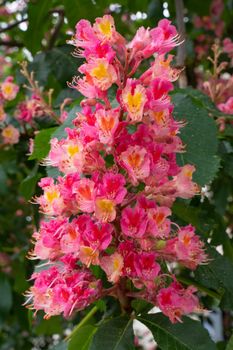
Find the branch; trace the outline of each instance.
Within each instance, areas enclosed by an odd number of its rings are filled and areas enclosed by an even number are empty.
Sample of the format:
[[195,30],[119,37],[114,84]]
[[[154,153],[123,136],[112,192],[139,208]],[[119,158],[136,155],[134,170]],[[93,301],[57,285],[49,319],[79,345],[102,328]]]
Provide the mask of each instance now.
[[[185,40],[186,32],[185,33],[184,13],[184,7],[183,0],[175,0],[176,14],[176,18],[178,31],[181,37],[181,40]],[[184,67],[185,64],[186,54],[185,42],[184,42],[178,46],[176,62],[178,67]],[[185,88],[187,85],[187,77],[185,71],[183,70],[180,75],[178,82],[180,88]]]
[[57,22],[52,31],[52,33],[48,43],[48,48],[49,50],[53,48],[54,45],[60,31],[64,21],[64,14],[65,16],[64,10],[60,9],[55,9],[51,12],[54,13],[58,13],[59,15],[58,21]]
[[3,28],[0,29],[0,33],[6,32],[7,31],[15,27],[24,22],[28,20],[29,19],[26,18],[22,19],[13,23],[8,25],[7,27]]
[[23,43],[13,40],[3,41],[5,40],[0,40],[0,46],[15,47],[22,47],[24,46]]
[[77,326],[75,326],[73,330],[65,339],[67,341],[69,340],[77,333],[79,329],[87,323],[94,314],[98,311],[98,307],[96,306],[94,306],[89,312],[80,322]]

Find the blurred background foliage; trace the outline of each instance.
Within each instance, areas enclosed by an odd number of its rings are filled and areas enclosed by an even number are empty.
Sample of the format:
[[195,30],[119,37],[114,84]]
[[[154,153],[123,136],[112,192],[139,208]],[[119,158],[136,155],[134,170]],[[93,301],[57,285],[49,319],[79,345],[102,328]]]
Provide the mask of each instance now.
[[[181,135],[187,150],[180,162],[188,162],[197,165],[196,180],[200,186],[204,186],[201,196],[189,201],[181,200],[175,203],[173,211],[181,224],[191,223],[196,226],[199,233],[208,244],[208,250],[211,260],[209,265],[200,267],[191,276],[185,269],[179,271],[181,281],[186,284],[192,283],[198,287],[204,306],[208,309],[221,308],[223,331],[221,339],[217,339],[219,349],[225,349],[231,334],[233,302],[233,241],[232,237],[233,223],[233,126],[229,125],[220,133],[215,122],[221,114],[212,101],[197,89],[199,82],[195,70],[198,66],[205,72],[211,69],[211,63],[206,59],[211,52],[210,48],[216,38],[215,31],[194,26],[195,16],[206,17],[210,15],[211,0],[184,0],[185,45],[186,49],[185,65],[189,88],[176,90],[172,95],[175,106],[174,116],[178,119],[187,121],[187,125],[182,131]],[[67,87],[67,81],[71,81],[82,61],[71,56],[72,46],[67,43],[74,32],[75,24],[82,18],[92,21],[97,17],[110,12],[114,17],[117,30],[129,40],[140,26],[154,27],[159,19],[166,17],[179,27],[176,8],[177,0],[120,0],[115,2],[108,0],[53,0],[9,1],[0,1],[0,54],[10,64],[4,66],[3,76],[9,74],[15,76],[17,83],[23,86],[25,80],[19,71],[18,62],[26,59],[30,62],[29,69],[35,72],[36,79],[45,91],[53,88],[53,109],[58,111],[61,103],[67,96],[73,100],[68,109],[76,108],[82,96]],[[70,321],[65,321],[59,317],[54,317],[47,321],[43,320],[42,313],[35,318],[22,305],[24,301],[23,293],[29,284],[27,280],[36,265],[25,258],[30,246],[30,236],[38,225],[39,215],[36,207],[28,203],[29,199],[40,190],[35,186],[39,178],[46,175],[46,168],[40,166],[40,161],[48,152],[49,140],[56,124],[45,116],[37,122],[37,130],[43,130],[36,139],[34,154],[28,160],[28,140],[35,135],[29,127],[21,133],[20,143],[6,149],[0,149],[0,333],[0,350],[54,349],[59,350],[67,349],[67,344],[61,341],[79,321],[85,312]],[[222,36],[233,38],[233,0],[225,0],[221,20],[225,24]],[[210,35],[210,45],[205,47],[204,54],[200,57],[195,49],[201,34]],[[13,117],[16,103],[27,93],[22,86],[16,101],[7,104],[7,113],[12,116],[12,123],[18,125]],[[65,126],[70,125],[75,114],[74,109],[59,130],[60,138],[63,134]],[[106,300],[113,315],[119,306],[110,300]],[[69,350],[80,350],[75,340],[69,346]],[[106,307],[104,302],[97,305],[100,311],[104,311]],[[100,319],[102,313],[96,312],[95,321]],[[227,72],[232,75],[232,67]],[[94,323],[93,316],[89,323]]]

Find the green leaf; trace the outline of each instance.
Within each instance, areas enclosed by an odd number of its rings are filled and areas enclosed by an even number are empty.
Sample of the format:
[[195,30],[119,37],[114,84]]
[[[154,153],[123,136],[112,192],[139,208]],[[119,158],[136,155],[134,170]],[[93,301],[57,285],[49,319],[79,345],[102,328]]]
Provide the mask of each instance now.
[[53,1],[43,0],[38,0],[36,1],[30,1],[28,4],[28,28],[26,32],[24,37],[27,48],[34,54],[41,48],[41,42],[48,27],[49,20],[50,20],[48,11],[53,5]]
[[106,163],[107,168],[112,167],[114,164],[114,158],[112,154],[109,154],[104,158]]
[[[210,98],[210,97],[199,90],[189,87],[185,89],[185,93],[192,98],[193,102],[203,108],[206,109],[214,115],[217,116],[222,114],[216,107],[216,106]],[[180,89],[179,91],[181,92],[184,91]]]
[[1,164],[0,166],[0,195],[3,195],[7,193],[7,175],[5,170],[3,166]]
[[72,78],[77,72],[77,67],[81,62],[81,60],[78,60],[74,58],[71,54],[73,50],[71,46],[69,45],[65,45],[63,46],[57,47],[47,52],[46,57],[46,61],[50,68],[51,72],[55,75],[56,79],[60,82],[62,86],[66,86],[66,82],[72,80]]
[[57,316],[54,316],[49,319],[42,319],[39,323],[39,324],[35,329],[35,333],[38,335],[52,335],[56,333],[58,334],[62,333],[62,329],[63,330],[61,321],[62,321],[61,317]]
[[216,350],[216,346],[209,336],[208,332],[203,328],[200,322],[194,321],[189,318],[185,317],[183,319],[183,323],[172,324],[167,317],[160,313],[155,314],[148,314],[142,315],[137,319],[149,328],[159,346],[163,350]]
[[10,284],[7,278],[4,274],[0,274],[0,314],[7,314],[10,310],[12,306],[12,293]]
[[133,124],[129,125],[126,127],[129,134],[134,134],[137,130],[137,125]]
[[57,179],[59,175],[60,176],[63,176],[62,171],[61,173],[57,167],[47,166],[46,168],[46,172],[48,177],[53,177],[51,178]]
[[38,167],[37,165],[32,171],[21,183],[19,188],[19,192],[25,199],[29,200],[33,195],[34,194],[36,185],[40,177],[40,174],[37,173]]
[[203,107],[203,101],[199,101],[197,97],[193,98],[189,96],[185,89],[181,92],[176,93],[172,96],[175,107],[174,112],[174,116],[176,120],[184,121],[187,123],[184,128],[181,129],[181,138],[186,147],[186,152],[178,156],[178,160],[181,165],[188,164],[186,163],[193,164],[196,168],[193,179],[201,186],[209,183],[214,179],[219,168],[219,159],[217,156],[218,143],[217,134],[217,129],[216,124],[213,118],[209,116],[207,108]]
[[126,316],[122,316],[109,320],[103,323],[98,329],[94,336],[90,346],[88,350],[98,350],[102,349],[107,350],[131,350],[135,349],[134,346],[134,337],[132,325],[132,319],[130,319]]
[[204,219],[206,220],[201,220],[201,208],[199,207],[194,207],[190,205],[187,201],[179,201],[175,202],[172,208],[172,212],[180,219],[185,222],[185,223],[194,225],[198,231],[202,233],[202,234],[206,234],[208,232],[209,226],[208,226],[206,218]]
[[191,13],[197,14],[201,16],[208,15],[210,10],[211,0],[206,0],[202,2],[199,1],[187,0],[185,1],[185,5],[187,9]]
[[0,155],[0,163],[3,163],[11,161],[15,159],[17,154],[16,153],[15,149],[11,148],[7,150],[1,150]]
[[36,136],[34,140],[34,147],[32,155],[29,158],[29,160],[33,160],[36,159],[41,160],[47,156],[49,152],[50,148],[50,141],[51,137],[58,128],[56,127],[52,127],[54,128],[45,129],[39,132]]
[[108,7],[112,2],[111,0],[99,0],[95,1],[91,0],[84,0],[86,1],[78,0],[74,1],[70,0],[63,0],[63,4],[65,8],[66,17],[68,18],[69,23],[73,28],[77,22],[81,19],[83,18],[87,19],[93,22],[95,18],[99,16],[103,16],[103,15]]
[[62,343],[56,345],[49,350],[68,350],[68,346],[66,342],[62,342]]
[[13,264],[12,265],[13,269],[12,269],[14,281],[14,291],[21,294],[28,288],[29,288],[29,283],[27,279],[27,276],[25,268],[25,263],[18,260],[15,260]]
[[233,333],[227,345],[226,350],[233,350]]
[[[51,71],[49,62],[46,61],[47,53],[45,52],[38,52],[40,53],[36,54],[33,60],[34,61],[29,64],[29,70],[34,72],[35,76],[35,78],[39,83],[42,86],[46,86],[47,81],[48,83],[48,78]],[[26,79],[21,75],[20,79],[21,79],[20,83],[26,83]]]
[[209,264],[199,266],[194,273],[195,279],[199,283],[206,287],[214,290],[222,296],[221,303],[221,307],[226,310],[231,310],[233,307],[233,278],[232,280],[233,272],[233,263],[228,258],[221,255],[214,249],[208,247],[207,252],[210,260]]
[[135,310],[137,314],[139,314],[143,312],[147,312],[153,308],[153,305],[146,301],[142,299],[133,299],[133,301],[131,303],[132,308]]
[[97,327],[91,325],[87,325],[78,329],[78,330],[69,342],[68,346],[68,350],[88,350],[90,343],[97,329]]

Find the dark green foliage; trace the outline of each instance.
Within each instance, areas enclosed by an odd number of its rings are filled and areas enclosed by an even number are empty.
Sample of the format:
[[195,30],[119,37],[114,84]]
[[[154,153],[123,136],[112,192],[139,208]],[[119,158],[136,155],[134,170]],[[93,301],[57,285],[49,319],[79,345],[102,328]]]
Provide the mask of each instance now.
[[184,318],[183,323],[173,324],[163,315],[160,312],[159,314],[141,315],[138,319],[143,323],[150,329],[154,336],[159,346],[163,350],[175,350],[173,349],[182,350],[217,350],[216,346],[209,336],[208,332],[204,330],[200,323],[192,320],[188,318]]

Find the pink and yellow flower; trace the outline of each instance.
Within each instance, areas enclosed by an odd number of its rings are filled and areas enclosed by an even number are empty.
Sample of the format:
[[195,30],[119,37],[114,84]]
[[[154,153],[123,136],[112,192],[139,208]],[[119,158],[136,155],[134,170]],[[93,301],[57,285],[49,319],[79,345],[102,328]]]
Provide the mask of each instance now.
[[122,99],[123,105],[127,112],[128,112],[129,118],[131,120],[134,122],[139,122],[142,120],[143,114],[144,106],[147,100],[146,95],[146,89],[134,79],[127,79],[126,85],[122,92]]
[[93,28],[98,39],[102,41],[103,42],[107,41],[112,43],[115,42],[115,41],[117,37],[117,33],[115,27],[114,21],[112,16],[108,15],[104,15],[104,16],[100,18],[96,18]]
[[111,222],[115,220],[116,216],[116,211],[115,202],[112,200],[105,197],[96,198],[95,203],[95,215],[97,219],[103,222]]
[[82,65],[79,69],[80,73],[86,74],[91,78],[90,83],[92,82],[94,86],[102,91],[104,91],[110,88],[112,84],[116,82],[118,78],[116,69],[115,69],[113,65],[108,62],[105,58],[100,58],[96,59],[92,59],[87,63]]
[[78,209],[84,212],[90,213],[94,211],[95,205],[94,206],[95,200],[95,182],[89,179],[83,178],[75,184],[72,190],[73,193],[75,193],[75,197],[77,202]]
[[121,153],[120,156],[120,161],[122,165],[127,171],[130,178],[133,184],[137,184],[138,180],[142,180],[148,177],[150,173],[150,161],[147,150],[143,147],[141,147],[137,145],[133,146],[131,146],[127,148],[127,150]]
[[95,113],[96,121],[96,125],[98,130],[100,142],[104,144],[111,145],[114,141],[114,135],[117,129],[119,122],[119,110],[118,108],[116,109],[108,109],[110,110],[101,109],[97,110],[96,115]]
[[197,184],[192,181],[192,175],[195,170],[195,167],[191,165],[186,165],[181,168],[181,170],[177,176],[176,175],[172,181],[172,183],[176,190],[179,197],[187,199],[192,197],[199,192],[199,188],[198,188]]
[[68,139],[63,139],[59,141],[56,137],[51,140],[51,148],[48,156],[45,161],[45,164],[60,168],[58,169],[66,174],[68,174],[77,171],[81,173],[84,165],[84,157],[83,146],[79,138],[79,134],[74,131],[74,132],[70,129],[66,129],[68,135]]
[[19,138],[20,134],[17,128],[16,129],[13,125],[9,125],[3,129],[1,133],[2,139],[3,137],[3,142],[4,144],[8,144],[10,145],[15,144],[19,142]]
[[105,257],[101,258],[100,265],[101,267],[105,272],[108,278],[108,281],[113,283],[117,283],[122,275],[122,270],[124,265],[124,261],[122,255],[117,252],[116,252],[109,256],[103,256]]
[[54,180],[51,178],[44,178],[39,182],[39,186],[44,190],[44,194],[39,197],[38,196],[35,200],[40,206],[41,211],[45,214],[51,216],[57,216],[61,215],[65,207],[64,203],[63,198],[60,191],[59,185],[55,184],[54,185]]
[[19,88],[14,82],[13,84],[13,78],[14,77],[10,76],[6,78],[4,82],[0,84],[0,91],[2,95],[5,100],[9,101],[14,100],[18,92]]
[[[183,124],[174,119],[172,115],[173,107],[169,93],[173,88],[173,83],[179,72],[170,67],[172,56],[164,55],[178,43],[178,36],[175,27],[166,19],[162,20],[155,29],[139,28],[133,40],[127,45],[115,28],[113,18],[109,15],[97,18],[93,26],[87,20],[81,20],[76,26],[76,33],[72,42],[76,47],[74,55],[87,60],[78,70],[85,75],[81,78],[75,77],[71,85],[86,97],[81,103],[81,109],[73,121],[73,129],[66,129],[68,135],[60,140],[52,139],[50,152],[45,162],[59,169],[64,174],[55,181],[51,178],[43,178],[39,184],[43,191],[42,195],[35,199],[44,214],[55,217],[48,222],[42,222],[38,231],[33,234],[35,246],[30,257],[44,259],[53,264],[48,270],[33,274],[34,285],[29,292],[29,298],[33,298],[32,308],[45,311],[47,317],[62,313],[67,317],[105,295],[132,297],[132,282],[135,288],[133,294],[155,304],[172,322],[181,321],[181,317],[200,308],[192,286],[186,289],[176,282],[165,288],[170,277],[175,280],[173,273],[163,269],[162,261],[180,263],[192,270],[208,261],[203,244],[191,225],[176,230],[171,228],[175,223],[170,221],[172,203],[177,197],[190,198],[199,190],[192,180],[192,174],[195,169],[192,165],[178,166],[176,154],[185,150],[178,133]],[[103,290],[100,280],[95,279],[91,273],[93,265],[98,265],[102,269],[113,286]],[[157,53],[152,65],[140,76],[135,74],[142,60]],[[22,110],[21,119],[30,120],[38,111],[30,105],[26,112]],[[115,82],[117,86],[116,99],[110,101],[109,89]]]

